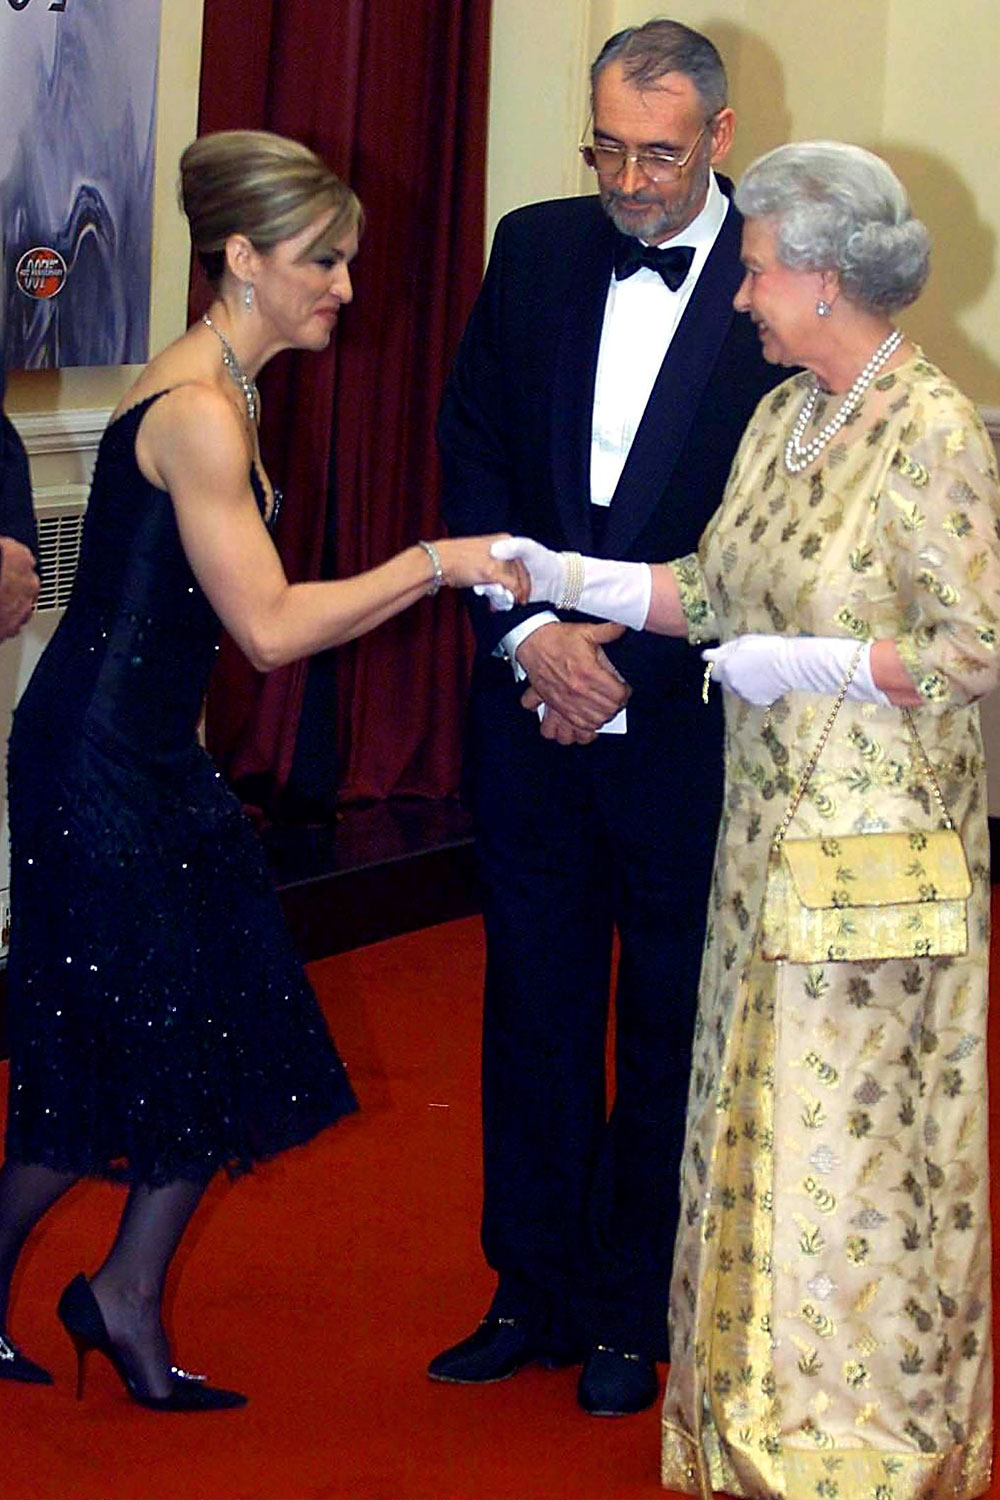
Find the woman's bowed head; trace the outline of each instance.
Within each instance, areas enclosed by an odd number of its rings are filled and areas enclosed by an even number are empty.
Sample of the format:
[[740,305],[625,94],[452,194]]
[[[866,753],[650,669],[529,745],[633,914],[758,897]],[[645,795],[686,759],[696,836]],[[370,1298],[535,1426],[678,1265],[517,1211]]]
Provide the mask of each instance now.
[[255,379],[266,362],[282,349],[323,350],[353,294],[350,271],[365,221],[357,196],[312,151],[297,142],[265,132],[236,130],[207,135],[191,143],[181,158],[180,193],[194,248],[214,295],[203,318],[151,362],[129,393],[120,410],[156,395],[137,432],[136,455],[143,477],[171,495],[186,555],[199,583],[228,631],[255,667],[266,671],[360,635],[442,585],[496,584],[516,597],[525,584],[517,568],[489,557],[489,538],[444,539],[410,547],[379,566],[348,580],[290,584],[263,523],[275,507],[258,448],[259,398]]

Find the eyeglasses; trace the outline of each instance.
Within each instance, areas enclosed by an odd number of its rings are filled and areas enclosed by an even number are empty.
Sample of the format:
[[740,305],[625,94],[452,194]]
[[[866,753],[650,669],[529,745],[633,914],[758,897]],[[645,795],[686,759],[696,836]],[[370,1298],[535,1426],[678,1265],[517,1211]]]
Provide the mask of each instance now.
[[705,122],[688,151],[682,157],[667,151],[652,149],[629,153],[622,147],[615,147],[594,143],[580,143],[579,150],[586,164],[600,176],[616,176],[624,171],[627,163],[631,162],[652,182],[678,181],[693,157],[702,139],[712,122]]

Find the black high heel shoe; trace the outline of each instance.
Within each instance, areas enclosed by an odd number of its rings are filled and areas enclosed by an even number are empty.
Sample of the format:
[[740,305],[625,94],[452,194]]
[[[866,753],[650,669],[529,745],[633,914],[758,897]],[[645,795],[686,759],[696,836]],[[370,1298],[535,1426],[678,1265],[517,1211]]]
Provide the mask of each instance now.
[[58,1304],[58,1315],[73,1343],[77,1354],[77,1399],[82,1399],[85,1355],[94,1348],[109,1360],[133,1401],[150,1410],[178,1412],[223,1410],[244,1406],[247,1399],[242,1393],[214,1387],[175,1368],[171,1370],[172,1391],[169,1396],[157,1397],[141,1391],[125,1368],[119,1353],[110,1338],[101,1309],[85,1276],[81,1273],[76,1276],[63,1291]]
[[50,1372],[28,1358],[9,1340],[0,1333],[0,1378],[27,1383],[50,1385],[54,1382]]

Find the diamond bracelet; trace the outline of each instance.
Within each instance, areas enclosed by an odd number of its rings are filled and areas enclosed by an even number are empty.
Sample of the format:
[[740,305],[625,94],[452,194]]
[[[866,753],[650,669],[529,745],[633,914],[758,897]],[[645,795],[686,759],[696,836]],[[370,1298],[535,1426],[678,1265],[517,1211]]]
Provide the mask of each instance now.
[[439,554],[434,544],[424,540],[420,540],[416,543],[425,552],[431,563],[433,570],[433,578],[426,592],[431,597],[437,594],[445,582],[445,577]]

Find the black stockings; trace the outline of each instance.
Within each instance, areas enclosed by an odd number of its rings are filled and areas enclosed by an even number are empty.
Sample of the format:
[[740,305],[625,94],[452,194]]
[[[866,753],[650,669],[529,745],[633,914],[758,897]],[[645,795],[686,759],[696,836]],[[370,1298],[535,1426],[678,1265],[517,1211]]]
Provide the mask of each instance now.
[[[90,1284],[104,1316],[107,1329],[138,1391],[156,1397],[171,1395],[170,1350],[161,1319],[161,1303],[167,1268],[207,1183],[179,1180],[162,1187],[135,1186],[130,1190],[112,1249]],[[79,1177],[44,1166],[7,1162],[0,1169],[0,1332],[5,1331],[10,1285],[21,1248],[34,1225]]]
[[0,1332],[5,1332],[11,1282],[20,1251],[30,1231],[46,1212],[78,1178],[75,1173],[64,1173],[46,1166],[7,1162],[0,1169]]
[[139,1392],[154,1397],[170,1396],[172,1388],[170,1373],[171,1359],[168,1341],[161,1320],[161,1303],[167,1269],[184,1231],[204,1191],[206,1183],[179,1180],[157,1189],[139,1185],[131,1189],[111,1252],[90,1283],[101,1309],[110,1337]]

